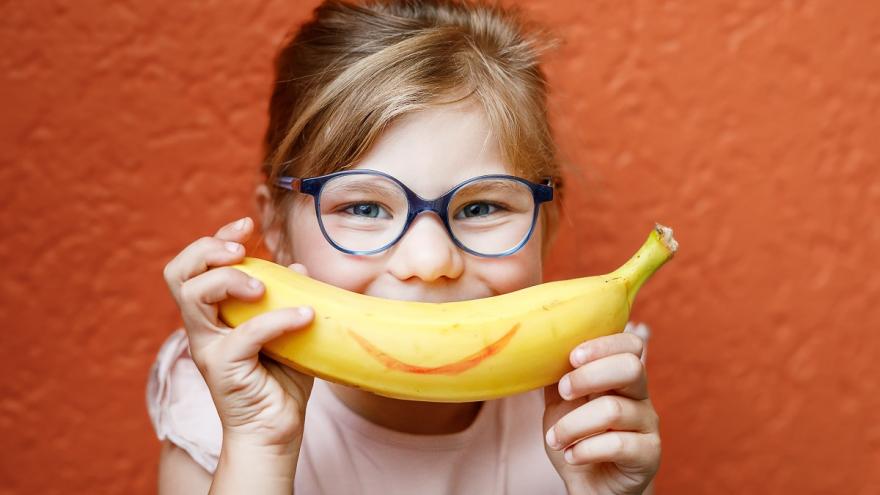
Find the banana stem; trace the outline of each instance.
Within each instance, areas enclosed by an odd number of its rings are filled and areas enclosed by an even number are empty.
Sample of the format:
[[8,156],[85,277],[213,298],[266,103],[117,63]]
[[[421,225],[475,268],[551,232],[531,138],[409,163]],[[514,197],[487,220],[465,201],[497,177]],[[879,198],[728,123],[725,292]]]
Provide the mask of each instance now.
[[678,247],[678,243],[673,237],[671,228],[656,223],[654,229],[640,248],[626,263],[609,275],[611,277],[622,277],[627,280],[628,305],[632,308],[635,297],[642,285],[667,261],[673,257]]

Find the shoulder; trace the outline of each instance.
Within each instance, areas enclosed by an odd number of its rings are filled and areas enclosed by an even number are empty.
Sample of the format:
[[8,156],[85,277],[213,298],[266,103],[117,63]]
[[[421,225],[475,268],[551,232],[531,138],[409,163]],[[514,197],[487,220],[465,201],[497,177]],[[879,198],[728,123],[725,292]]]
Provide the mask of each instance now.
[[169,441],[186,453],[200,466],[211,473],[216,469],[222,438],[222,427],[207,386],[189,353],[188,340],[184,331],[179,329],[169,335],[163,343],[149,372],[146,394],[146,403],[150,419],[158,439]]

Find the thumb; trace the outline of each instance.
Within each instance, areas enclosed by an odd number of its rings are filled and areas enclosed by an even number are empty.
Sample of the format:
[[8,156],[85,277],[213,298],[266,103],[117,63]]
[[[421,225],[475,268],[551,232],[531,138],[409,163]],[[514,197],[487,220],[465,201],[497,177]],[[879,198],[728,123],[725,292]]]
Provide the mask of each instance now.
[[308,399],[311,393],[314,379],[310,376],[301,373],[281,363],[275,361],[271,357],[261,354],[260,357],[260,362],[267,370],[278,382],[288,395],[292,397],[298,403],[300,410],[305,410]]

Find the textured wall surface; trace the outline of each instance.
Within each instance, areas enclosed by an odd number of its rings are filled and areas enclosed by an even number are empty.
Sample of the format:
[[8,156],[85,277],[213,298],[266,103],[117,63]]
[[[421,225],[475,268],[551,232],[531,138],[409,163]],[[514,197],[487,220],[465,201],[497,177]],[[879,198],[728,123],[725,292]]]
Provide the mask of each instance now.
[[[653,399],[662,420],[663,462],[657,481],[659,493],[875,493],[880,483],[880,402],[878,369],[880,208],[880,2],[803,0],[633,1],[529,0],[521,5],[565,40],[548,59],[553,123],[569,169],[568,219],[546,276],[552,279],[610,271],[630,255],[656,220],[673,227],[682,250],[642,291],[632,317],[653,327],[648,368]],[[240,216],[254,213],[251,200],[271,78],[271,57],[286,30],[305,18],[316,3],[272,1],[177,2],[169,0],[132,2],[0,1],[0,171],[3,275],[0,281],[2,392],[0,399],[0,493],[154,493],[158,448],[142,400],[147,372],[161,341],[180,321],[160,274],[164,264],[189,242]]]

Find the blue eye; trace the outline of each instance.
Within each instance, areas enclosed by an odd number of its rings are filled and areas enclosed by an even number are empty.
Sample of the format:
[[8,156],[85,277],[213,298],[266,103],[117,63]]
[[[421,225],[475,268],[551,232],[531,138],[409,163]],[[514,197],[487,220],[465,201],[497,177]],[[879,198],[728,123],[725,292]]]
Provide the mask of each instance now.
[[498,206],[484,202],[474,202],[476,203],[471,203],[463,207],[460,211],[466,218],[470,218],[484,216],[491,214],[498,210]]
[[[349,206],[344,209],[345,212],[355,216],[369,218],[379,218],[383,209],[378,205],[374,203],[357,203]],[[384,217],[388,217],[387,213]]]

